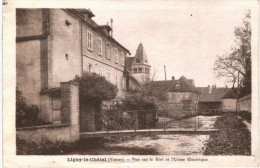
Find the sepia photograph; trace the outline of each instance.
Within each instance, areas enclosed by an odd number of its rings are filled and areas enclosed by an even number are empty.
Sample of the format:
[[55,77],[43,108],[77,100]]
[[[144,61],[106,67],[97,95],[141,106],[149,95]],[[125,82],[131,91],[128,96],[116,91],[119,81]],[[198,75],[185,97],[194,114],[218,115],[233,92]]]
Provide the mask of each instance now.
[[[253,13],[259,7],[245,1],[153,1],[115,1],[99,1],[74,7],[74,5],[62,7],[38,5],[34,7],[17,5],[13,8],[15,37],[14,44],[15,75],[13,91],[15,99],[12,124],[14,125],[15,156],[44,155],[100,156],[89,161],[108,162],[112,161],[133,162],[139,160],[111,158],[105,157],[110,155],[117,156],[173,156],[170,161],[192,161],[203,162],[207,156],[254,156],[258,144],[253,146],[252,131],[259,132],[252,125],[256,126],[258,108],[252,108],[253,95],[258,104],[258,85],[251,74],[258,74],[258,63],[253,64],[258,58],[258,42],[258,35],[254,31],[256,23],[252,21]],[[67,162],[76,162],[75,158],[67,157]],[[7,0],[3,7],[10,5]],[[158,158],[154,161],[167,161]]]

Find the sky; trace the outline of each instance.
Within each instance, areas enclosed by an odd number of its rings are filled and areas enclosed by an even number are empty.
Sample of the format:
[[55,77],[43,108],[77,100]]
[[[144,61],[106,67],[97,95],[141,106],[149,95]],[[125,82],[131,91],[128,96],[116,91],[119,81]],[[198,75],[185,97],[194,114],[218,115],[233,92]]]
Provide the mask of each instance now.
[[242,24],[246,11],[250,8],[248,4],[250,0],[240,1],[203,1],[205,0],[197,1],[189,0],[177,1],[120,1],[117,0],[113,1],[96,1],[89,4],[89,7],[96,16],[92,19],[101,25],[106,24],[113,17],[113,37],[130,51],[132,56],[134,56],[139,43],[143,43],[149,61],[152,67],[152,73],[155,73],[155,80],[164,80],[164,64],[166,67],[166,76],[169,81],[173,75],[177,79],[183,75],[189,79],[194,79],[196,87],[201,87],[215,84],[219,87],[225,86],[225,80],[217,78],[213,70],[213,65],[217,55],[222,55],[228,52],[230,48],[234,43],[234,28]]

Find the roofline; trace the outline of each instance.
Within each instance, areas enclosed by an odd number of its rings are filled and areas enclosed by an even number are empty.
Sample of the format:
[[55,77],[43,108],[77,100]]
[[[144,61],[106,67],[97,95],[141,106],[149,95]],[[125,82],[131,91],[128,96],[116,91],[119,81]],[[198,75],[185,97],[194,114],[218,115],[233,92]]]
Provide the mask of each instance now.
[[101,31],[96,30],[97,28],[91,24],[85,21],[82,15],[74,9],[66,9],[64,8],[62,9],[72,15],[74,14],[81,22],[81,23],[85,24],[85,25],[90,27],[91,29],[100,35],[106,38],[108,39],[106,40],[109,40],[115,43],[123,49],[128,53],[131,54],[131,52],[122,45],[112,37],[107,36],[100,32]]
[[139,63],[135,63],[131,65],[143,65],[151,67],[151,65]]

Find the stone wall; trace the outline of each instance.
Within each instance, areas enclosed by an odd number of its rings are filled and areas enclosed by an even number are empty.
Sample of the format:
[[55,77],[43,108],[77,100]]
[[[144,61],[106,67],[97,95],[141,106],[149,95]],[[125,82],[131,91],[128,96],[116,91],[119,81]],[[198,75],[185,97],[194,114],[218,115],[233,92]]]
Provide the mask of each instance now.
[[243,97],[238,100],[238,111],[246,111],[251,113],[251,95],[246,95],[248,96]]
[[70,82],[65,82],[67,83],[61,83],[61,92],[62,90],[61,96],[61,124],[57,124],[41,126],[28,127],[22,128],[18,128],[16,134],[18,138],[23,139],[27,141],[32,141],[38,144],[45,140],[48,140],[54,143],[58,141],[72,142],[75,141],[79,140],[79,91],[78,84]]

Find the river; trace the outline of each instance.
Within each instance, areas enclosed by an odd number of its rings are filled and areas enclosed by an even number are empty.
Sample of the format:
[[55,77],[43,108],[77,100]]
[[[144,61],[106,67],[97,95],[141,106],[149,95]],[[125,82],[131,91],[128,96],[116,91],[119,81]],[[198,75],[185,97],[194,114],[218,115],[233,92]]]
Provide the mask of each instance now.
[[[189,135],[185,134],[159,134],[157,135],[152,135],[148,136],[144,135],[138,135],[127,137],[128,138],[122,137],[114,137],[106,141],[102,147],[98,148],[78,151],[73,154],[105,155],[199,155],[203,154],[204,149],[208,139],[209,139],[209,135],[197,135],[193,134]],[[182,120],[173,120],[167,119],[168,123],[170,122],[171,127],[175,128],[179,127],[180,128],[193,128],[194,126],[195,117]],[[202,129],[213,128],[215,122],[218,116],[199,116],[199,123],[197,126]],[[165,120],[161,118],[158,122]]]

